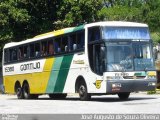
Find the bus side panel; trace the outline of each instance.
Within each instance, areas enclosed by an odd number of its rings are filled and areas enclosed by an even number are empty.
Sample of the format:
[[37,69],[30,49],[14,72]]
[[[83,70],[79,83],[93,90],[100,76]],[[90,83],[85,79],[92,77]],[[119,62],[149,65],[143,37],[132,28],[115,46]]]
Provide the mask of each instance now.
[[50,59],[46,59],[43,71],[42,73],[34,73],[33,72],[32,77],[33,78],[29,79],[29,82],[31,93],[42,93],[42,94],[46,92],[47,85],[50,77],[52,66],[54,64],[55,60],[54,58],[48,58]]
[[71,62],[73,58],[73,55],[68,55],[64,56],[55,58],[55,62],[52,68],[52,70],[49,81],[48,80],[48,85],[46,91],[46,93],[62,93],[65,85],[68,74],[68,73],[70,69]]
[[4,83],[5,93],[7,93],[14,94],[15,90],[14,89],[15,81],[15,77],[13,76],[5,76],[4,78],[3,76]]

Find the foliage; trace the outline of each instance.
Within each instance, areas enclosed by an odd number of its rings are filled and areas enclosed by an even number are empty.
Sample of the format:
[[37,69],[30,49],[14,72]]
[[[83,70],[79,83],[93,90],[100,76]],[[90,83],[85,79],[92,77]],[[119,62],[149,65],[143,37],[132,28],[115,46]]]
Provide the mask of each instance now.
[[27,10],[22,8],[18,6],[19,2],[15,2],[14,0],[7,0],[3,2],[1,0],[0,5],[0,43],[3,44],[10,41],[15,41],[17,38],[18,37],[17,32],[19,31],[23,32],[24,26],[21,26],[26,23],[27,23],[30,17],[29,18],[28,12]]
[[[98,17],[98,11],[102,8],[103,4],[102,0],[63,0],[62,4],[61,4],[60,8],[57,12],[57,16],[59,21],[59,24],[61,24],[60,28],[61,27],[75,26],[82,23],[89,22],[87,23],[99,20]],[[57,28],[59,28],[59,25],[57,25]]]
[[153,40],[154,46],[158,44],[159,42],[160,44],[160,32],[153,32],[151,33],[151,37],[154,41]]

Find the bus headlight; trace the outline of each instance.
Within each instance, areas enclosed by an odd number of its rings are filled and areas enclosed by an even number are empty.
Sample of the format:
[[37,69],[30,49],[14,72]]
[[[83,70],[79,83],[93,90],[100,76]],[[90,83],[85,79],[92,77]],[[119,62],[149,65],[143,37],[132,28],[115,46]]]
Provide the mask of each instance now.
[[152,82],[150,82],[149,81],[148,86],[156,86],[156,83]]

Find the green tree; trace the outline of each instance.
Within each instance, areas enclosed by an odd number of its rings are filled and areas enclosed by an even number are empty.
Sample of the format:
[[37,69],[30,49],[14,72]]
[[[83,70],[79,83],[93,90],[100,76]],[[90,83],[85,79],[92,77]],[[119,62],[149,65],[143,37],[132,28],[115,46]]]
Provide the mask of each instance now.
[[103,4],[103,0],[63,0],[63,1],[60,6],[59,10],[57,11],[57,15],[58,21],[55,22],[55,23],[57,26],[57,28],[72,26],[75,26],[81,23],[88,22],[88,23],[91,22],[98,21],[99,19],[98,15],[98,11],[102,8]]
[[29,14],[28,16],[28,12],[27,10],[20,7],[19,8],[20,1],[10,0],[4,0],[6,1],[1,1],[0,4],[0,42],[1,44],[11,41],[18,41],[16,40],[20,37],[18,37],[20,33],[19,33],[20,31],[22,35],[25,28],[26,23],[27,24],[30,18]]

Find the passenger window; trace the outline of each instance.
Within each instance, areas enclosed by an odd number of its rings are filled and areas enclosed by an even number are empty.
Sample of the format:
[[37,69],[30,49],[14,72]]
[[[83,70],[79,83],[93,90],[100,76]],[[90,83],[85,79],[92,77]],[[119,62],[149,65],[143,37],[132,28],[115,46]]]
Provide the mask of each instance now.
[[24,56],[25,60],[27,58],[29,58],[29,46],[24,46]]
[[56,54],[61,52],[61,38],[56,38],[54,42],[54,43],[55,52]]
[[72,51],[77,49],[77,43],[76,38],[76,34],[72,34],[71,36],[70,34],[69,45],[69,51]]
[[49,55],[53,55],[54,53],[54,49],[53,40],[49,40],[48,43],[48,53]]
[[33,58],[35,54],[34,55],[35,51],[34,44],[30,44],[30,58]]
[[8,50],[5,50],[4,53],[4,63],[7,63],[8,61]]
[[41,56],[40,53],[40,43],[35,43],[35,55],[36,57],[40,57]]
[[24,56],[23,46],[22,46],[18,48],[18,60],[22,60]]
[[82,32],[77,33],[77,45],[78,49],[84,48],[84,38],[85,40],[84,35],[84,31]]
[[47,41],[43,41],[45,42],[42,42],[41,52],[41,56],[46,56],[47,54]]
[[16,61],[17,59],[17,49],[15,48],[11,49],[10,50],[10,61]]
[[62,44],[61,48],[62,52],[68,52],[68,37],[63,37],[62,40]]

